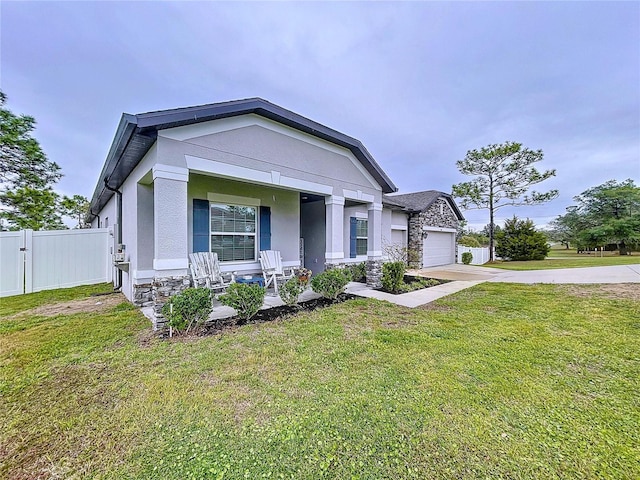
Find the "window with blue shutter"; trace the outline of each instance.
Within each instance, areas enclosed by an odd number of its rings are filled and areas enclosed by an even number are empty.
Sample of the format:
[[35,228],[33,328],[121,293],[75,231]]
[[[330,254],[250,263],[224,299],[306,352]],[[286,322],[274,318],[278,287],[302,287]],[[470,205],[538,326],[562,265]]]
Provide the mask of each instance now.
[[193,199],[193,252],[204,252],[209,251],[209,235],[210,231],[209,226],[209,203],[207,200]]
[[267,206],[260,206],[259,220],[260,236],[259,250],[271,250],[271,208]]

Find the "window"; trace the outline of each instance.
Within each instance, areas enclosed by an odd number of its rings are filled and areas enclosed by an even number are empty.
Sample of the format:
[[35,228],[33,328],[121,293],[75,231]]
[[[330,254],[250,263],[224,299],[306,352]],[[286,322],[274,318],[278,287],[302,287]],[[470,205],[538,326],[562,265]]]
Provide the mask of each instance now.
[[211,229],[211,251],[217,253],[220,261],[256,261],[256,254],[257,208],[253,206],[245,206],[216,204],[212,203],[210,207]]
[[368,221],[364,219],[357,219],[356,228],[356,254],[360,256],[361,255],[367,255],[367,249],[368,227]]

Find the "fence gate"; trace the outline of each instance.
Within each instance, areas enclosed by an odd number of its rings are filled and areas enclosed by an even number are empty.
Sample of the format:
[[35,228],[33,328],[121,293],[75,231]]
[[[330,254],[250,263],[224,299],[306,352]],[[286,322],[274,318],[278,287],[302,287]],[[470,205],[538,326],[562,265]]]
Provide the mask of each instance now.
[[82,230],[37,231],[27,230],[16,232],[0,232],[0,297],[29,293],[44,290],[107,282],[112,281],[112,266],[110,248],[113,240],[108,229],[88,229]]

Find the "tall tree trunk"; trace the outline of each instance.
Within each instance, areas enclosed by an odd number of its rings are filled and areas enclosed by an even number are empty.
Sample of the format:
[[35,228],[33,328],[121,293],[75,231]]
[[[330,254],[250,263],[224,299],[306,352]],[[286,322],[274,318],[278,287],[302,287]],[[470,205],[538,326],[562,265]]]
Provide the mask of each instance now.
[[619,250],[619,255],[628,255],[628,252],[626,244],[624,241],[621,241],[618,246]]
[[494,261],[494,208],[493,185],[493,180],[490,176],[489,204],[490,217],[489,232],[489,261],[492,262]]

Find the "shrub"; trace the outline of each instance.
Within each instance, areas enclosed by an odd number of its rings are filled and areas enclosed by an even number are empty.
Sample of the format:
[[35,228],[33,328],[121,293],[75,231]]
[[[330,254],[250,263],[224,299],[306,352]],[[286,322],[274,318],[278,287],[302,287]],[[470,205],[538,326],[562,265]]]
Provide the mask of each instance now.
[[263,304],[266,291],[266,289],[256,284],[233,283],[229,286],[224,294],[218,297],[222,304],[234,308],[241,319],[248,320],[255,315]]
[[535,230],[534,223],[530,220],[519,220],[516,216],[505,221],[505,226],[496,235],[496,254],[500,257],[510,260],[544,260],[550,249],[545,235],[541,232]]
[[476,238],[472,236],[467,235],[463,235],[457,242],[460,246],[461,245],[469,247],[481,247],[480,241]]
[[462,255],[462,260],[463,264],[468,265],[472,262],[473,258],[473,256],[471,252],[463,252]]
[[343,292],[345,287],[350,280],[350,276],[348,272],[343,269],[333,268],[313,277],[311,281],[312,290],[326,298],[335,300],[339,294]]
[[351,281],[357,282],[361,282],[361,283],[366,281],[366,265],[365,261],[360,263],[347,265],[345,268],[350,274],[351,278]]
[[382,285],[383,289],[393,293],[399,292],[402,287],[406,265],[404,262],[396,261],[398,262],[390,262],[383,264],[382,271]]
[[279,287],[279,295],[282,301],[288,306],[292,306],[298,303],[298,299],[299,295],[303,293],[305,289],[308,282],[301,282],[298,277],[290,278],[286,283]]
[[179,333],[188,333],[190,329],[205,322],[212,310],[211,291],[207,288],[188,288],[180,293],[171,297],[167,303],[163,306],[162,311],[163,316],[168,319],[168,324]]

